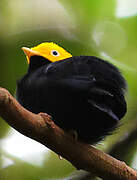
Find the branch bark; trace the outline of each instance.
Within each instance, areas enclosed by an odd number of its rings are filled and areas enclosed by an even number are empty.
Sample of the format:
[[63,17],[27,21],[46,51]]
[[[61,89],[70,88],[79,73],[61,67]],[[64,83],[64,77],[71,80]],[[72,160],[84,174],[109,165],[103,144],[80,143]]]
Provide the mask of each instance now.
[[99,150],[92,146],[77,141],[72,138],[69,134],[65,132],[55,124],[50,116],[44,113],[36,114],[30,112],[21,106],[7,90],[3,88],[0,88],[0,116],[11,126],[21,133],[41,143],[63,157],[69,161],[78,169],[82,169],[88,171],[104,180],[137,180],[137,172],[128,166],[124,163]]

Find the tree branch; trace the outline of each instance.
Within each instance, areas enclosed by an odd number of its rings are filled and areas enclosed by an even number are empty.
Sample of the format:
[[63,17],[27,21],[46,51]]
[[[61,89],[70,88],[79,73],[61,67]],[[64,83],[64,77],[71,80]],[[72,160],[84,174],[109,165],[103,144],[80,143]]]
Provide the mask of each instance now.
[[21,106],[12,96],[6,89],[0,87],[0,116],[10,125],[23,134],[41,143],[63,157],[69,161],[78,169],[82,169],[88,171],[97,176],[102,178],[104,180],[137,180],[137,171],[136,171],[129,167],[124,163],[99,150],[92,146],[74,140],[70,135],[65,132],[55,124],[52,120],[50,116],[44,113],[36,114],[30,112]]

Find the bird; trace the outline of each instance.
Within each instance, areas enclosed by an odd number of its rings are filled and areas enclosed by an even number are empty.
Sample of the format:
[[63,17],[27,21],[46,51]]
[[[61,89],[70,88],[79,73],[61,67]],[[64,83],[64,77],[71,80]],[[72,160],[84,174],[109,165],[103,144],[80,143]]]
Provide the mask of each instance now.
[[62,47],[53,42],[43,42],[31,48],[25,47],[21,47],[25,54],[28,64],[28,69],[25,75],[17,81],[17,89],[16,93],[17,99],[22,106],[34,113],[38,113],[42,112],[50,114],[54,123],[67,132],[74,132],[75,136],[78,141],[90,144],[95,144],[103,140],[108,135],[112,134],[115,129],[119,127],[120,121],[126,113],[127,109],[127,104],[125,98],[125,94],[127,87],[126,81],[119,69],[109,62],[100,58],[93,56],[88,56],[84,55],[74,56]]

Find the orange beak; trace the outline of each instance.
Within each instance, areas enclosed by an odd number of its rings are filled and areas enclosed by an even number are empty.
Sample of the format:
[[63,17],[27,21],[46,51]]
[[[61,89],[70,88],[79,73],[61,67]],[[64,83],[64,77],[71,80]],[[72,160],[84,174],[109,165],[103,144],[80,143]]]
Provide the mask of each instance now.
[[28,64],[30,63],[30,60],[31,56],[38,55],[38,56],[42,55],[38,52],[26,47],[22,47],[21,49],[23,50],[26,55]]

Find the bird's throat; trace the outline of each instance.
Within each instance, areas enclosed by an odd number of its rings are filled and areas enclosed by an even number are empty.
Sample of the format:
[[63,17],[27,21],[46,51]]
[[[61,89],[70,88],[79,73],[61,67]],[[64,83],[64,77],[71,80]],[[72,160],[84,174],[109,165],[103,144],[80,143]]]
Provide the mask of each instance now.
[[40,67],[45,65],[49,65],[47,64],[52,63],[50,61],[40,56],[32,56],[30,59],[29,68],[28,69],[28,73],[30,73],[36,70]]

